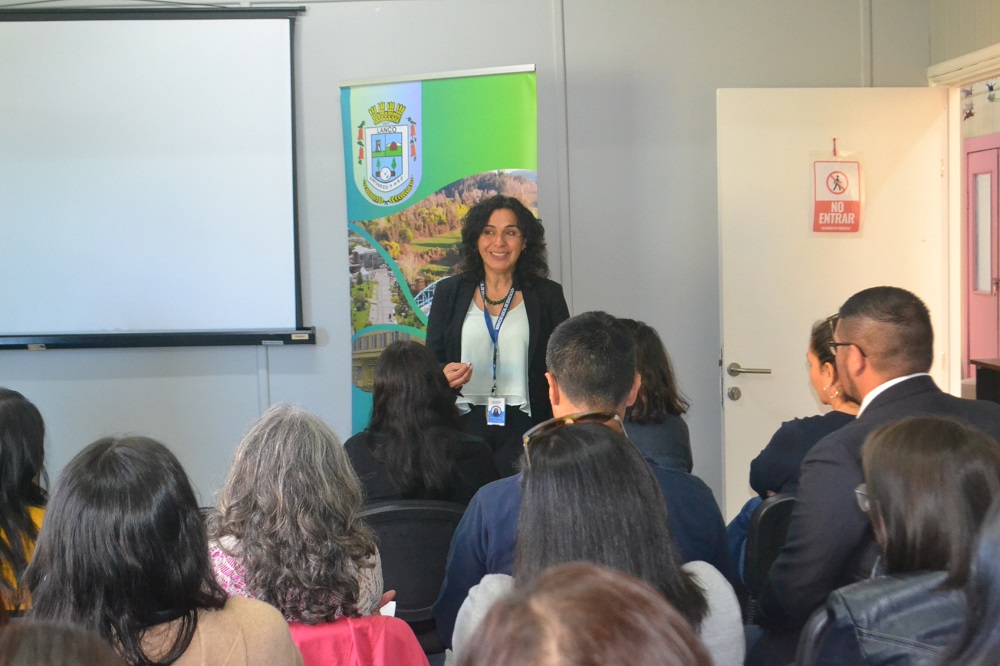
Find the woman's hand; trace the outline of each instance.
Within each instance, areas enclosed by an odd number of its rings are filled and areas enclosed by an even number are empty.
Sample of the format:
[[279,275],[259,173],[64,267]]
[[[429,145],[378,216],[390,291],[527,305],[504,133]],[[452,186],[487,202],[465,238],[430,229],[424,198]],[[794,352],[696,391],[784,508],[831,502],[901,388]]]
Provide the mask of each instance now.
[[443,370],[445,377],[452,389],[457,389],[465,385],[471,379],[472,373],[472,363],[453,363],[445,364]]
[[396,590],[389,590],[384,593],[381,597],[378,607],[380,609],[386,606],[390,602],[394,600],[396,595]]

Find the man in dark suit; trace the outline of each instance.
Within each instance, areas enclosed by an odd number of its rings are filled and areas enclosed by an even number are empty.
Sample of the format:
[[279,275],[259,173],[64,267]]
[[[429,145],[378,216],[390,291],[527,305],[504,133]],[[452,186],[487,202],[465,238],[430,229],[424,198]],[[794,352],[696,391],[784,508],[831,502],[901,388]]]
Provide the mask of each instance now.
[[[591,411],[613,412],[623,419],[625,409],[635,401],[640,382],[636,367],[635,343],[631,332],[617,319],[603,312],[588,312],[568,319],[558,326],[550,337],[546,357],[550,401],[556,418]],[[520,474],[484,485],[474,496],[453,536],[441,592],[433,610],[439,633],[445,645],[450,647],[456,616],[470,589],[487,574],[513,573],[516,530],[521,500]],[[721,513],[710,489],[701,479],[684,471],[667,469],[647,460],[665,498],[671,533],[684,562],[701,560],[713,565],[732,581],[734,575]]]
[[933,362],[933,334],[929,313],[924,303],[912,293],[896,287],[877,287],[864,290],[849,298],[841,307],[831,346],[836,358],[838,375],[846,393],[862,405],[856,420],[822,439],[806,457],[801,467],[800,482],[786,543],[770,571],[759,600],[760,624],[770,631],[752,648],[747,663],[778,663],[792,655],[799,630],[833,590],[870,576],[878,553],[867,517],[857,506],[853,491],[862,482],[861,451],[866,437],[881,426],[912,416],[930,414],[949,416],[980,429],[1000,440],[1000,404],[956,398],[941,391],[928,374]]

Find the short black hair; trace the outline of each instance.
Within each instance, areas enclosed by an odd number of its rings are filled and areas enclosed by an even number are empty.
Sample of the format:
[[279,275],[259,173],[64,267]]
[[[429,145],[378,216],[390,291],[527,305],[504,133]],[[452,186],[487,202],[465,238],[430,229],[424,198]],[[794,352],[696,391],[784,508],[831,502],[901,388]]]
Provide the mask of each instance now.
[[[129,664],[171,663],[183,654],[196,631],[199,608],[223,608],[227,596],[215,581],[209,558],[206,531],[191,484],[179,461],[164,445],[146,437],[126,436],[98,439],[75,456],[60,475],[49,504],[34,556],[25,574],[36,619],[75,624],[106,639]],[[176,637],[163,654],[145,655],[142,645],[143,635],[150,627],[178,620]]]
[[929,312],[923,301],[913,293],[901,288],[889,286],[880,286],[863,290],[850,297],[840,308],[837,329],[842,337],[852,338],[844,341],[854,343],[860,347],[878,372],[891,377],[898,377],[930,370],[933,362],[933,346],[934,338]]
[[547,370],[556,378],[560,388],[573,402],[595,410],[615,410],[627,399],[635,380],[636,368],[636,347],[633,335],[620,320],[602,311],[590,311],[567,319],[556,327],[549,339],[546,355]]

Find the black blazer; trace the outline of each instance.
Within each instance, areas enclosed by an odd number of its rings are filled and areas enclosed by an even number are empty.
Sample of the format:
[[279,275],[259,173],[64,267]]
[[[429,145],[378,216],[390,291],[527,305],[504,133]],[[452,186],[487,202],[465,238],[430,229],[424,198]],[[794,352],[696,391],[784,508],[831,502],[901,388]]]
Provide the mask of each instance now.
[[857,506],[853,491],[862,482],[861,447],[868,434],[883,425],[913,416],[926,415],[949,416],[981,430],[1000,441],[1000,404],[958,398],[941,392],[929,376],[918,376],[892,386],[876,397],[856,420],[820,440],[807,455],[801,467],[800,482],[786,542],[770,571],[758,603],[763,616],[759,623],[774,631],[798,630],[814,610],[822,605],[833,590],[869,577],[878,552],[868,518]]
[[944,651],[960,638],[965,625],[966,599],[964,590],[942,588],[947,572],[935,571],[885,576],[841,588],[831,594],[824,607],[812,617],[800,641],[795,663],[804,666],[840,666],[847,664],[882,666],[905,664],[912,666],[934,666],[941,664]]
[[[530,285],[519,285],[529,324],[528,373],[529,398],[531,405],[532,420],[537,423],[552,417],[552,413],[548,395],[548,386],[544,375],[546,371],[545,354],[549,337],[557,325],[569,317],[568,309],[560,284],[547,279],[536,279]],[[462,327],[478,283],[455,276],[440,281],[436,286],[428,321],[426,344],[434,356],[442,365],[453,362],[461,362],[461,339]]]

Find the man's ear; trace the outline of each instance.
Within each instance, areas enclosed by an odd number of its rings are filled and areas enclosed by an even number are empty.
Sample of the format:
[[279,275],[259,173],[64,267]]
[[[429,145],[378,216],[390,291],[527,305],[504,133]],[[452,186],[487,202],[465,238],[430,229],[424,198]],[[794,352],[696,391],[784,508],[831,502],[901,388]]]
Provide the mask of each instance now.
[[561,392],[556,379],[551,372],[546,372],[545,377],[548,383],[548,393],[551,405],[555,406],[559,404],[561,396]]
[[846,367],[850,376],[857,377],[863,373],[868,364],[868,359],[864,356],[856,345],[851,345],[849,348]]
[[625,404],[626,408],[633,406],[637,398],[637,395],[641,385],[641,375],[636,371],[632,387],[629,393]]

